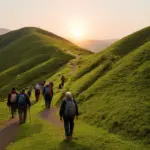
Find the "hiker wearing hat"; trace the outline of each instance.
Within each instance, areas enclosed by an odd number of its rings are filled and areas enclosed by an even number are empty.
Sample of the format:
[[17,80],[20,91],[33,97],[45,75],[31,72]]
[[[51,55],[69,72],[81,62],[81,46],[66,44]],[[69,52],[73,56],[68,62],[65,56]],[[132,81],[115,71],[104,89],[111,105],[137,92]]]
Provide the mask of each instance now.
[[29,108],[30,110],[31,103],[28,95],[26,94],[24,88],[17,97],[17,104],[18,108],[19,118],[20,124],[22,124],[26,122],[27,114],[27,109]]
[[15,112],[16,114],[17,106],[17,101],[16,103],[17,99],[17,96],[18,94],[15,88],[12,88],[11,92],[8,94],[7,106],[10,107],[11,113],[11,118],[14,118]]
[[45,108],[50,108],[52,99],[53,97],[53,83],[51,82],[45,86],[43,90],[43,94],[45,102]]
[[64,122],[64,126],[66,138],[66,140],[68,140],[72,138],[74,127],[74,121],[75,117],[78,118],[78,106],[76,102],[72,97],[70,92],[66,92],[66,94],[64,100],[62,101],[59,114],[60,114],[60,118],[61,122],[63,118]]

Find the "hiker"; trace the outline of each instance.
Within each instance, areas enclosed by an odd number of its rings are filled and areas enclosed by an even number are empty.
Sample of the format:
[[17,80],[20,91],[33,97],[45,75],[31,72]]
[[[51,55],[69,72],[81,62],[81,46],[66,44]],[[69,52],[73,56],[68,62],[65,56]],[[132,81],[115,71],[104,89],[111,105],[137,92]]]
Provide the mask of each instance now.
[[19,95],[18,93],[17,99],[17,103],[19,116],[19,120],[20,124],[22,124],[26,122],[27,112],[28,107],[30,110],[31,103],[29,98],[27,94],[26,95],[24,88],[20,93]]
[[65,78],[63,74],[61,78],[61,84],[63,88],[65,82]]
[[32,91],[32,86],[28,88],[27,94],[29,97],[30,99]]
[[7,104],[11,111],[11,118],[14,118],[15,112],[16,114],[17,106],[17,101],[16,103],[18,93],[17,93],[15,88],[12,88],[11,92],[8,94],[8,99]]
[[70,92],[66,92],[66,95],[64,100],[62,101],[59,114],[60,116],[60,118],[61,122],[63,118],[64,122],[64,126],[65,130],[66,140],[68,140],[72,138],[74,126],[74,121],[75,117],[78,118],[78,106],[76,102],[72,97]]
[[62,84],[60,82],[59,87],[59,89],[62,89]]
[[40,95],[41,85],[38,83],[37,82],[35,89],[35,94],[36,102],[38,102]]
[[51,82],[45,86],[43,90],[43,94],[45,101],[45,108],[50,108],[52,99],[53,97],[53,83]]
[[39,84],[43,87],[44,87],[44,86],[46,82],[47,81],[44,81]]

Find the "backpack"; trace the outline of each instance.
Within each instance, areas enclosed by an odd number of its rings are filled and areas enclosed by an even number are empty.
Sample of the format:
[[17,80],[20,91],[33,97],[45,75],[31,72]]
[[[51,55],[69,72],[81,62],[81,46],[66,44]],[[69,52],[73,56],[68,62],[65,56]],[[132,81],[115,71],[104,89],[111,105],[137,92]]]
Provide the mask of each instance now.
[[18,106],[21,106],[26,105],[25,95],[24,94],[20,94],[18,100]]
[[45,91],[44,95],[48,95],[52,96],[51,88],[49,87],[45,87]]
[[12,93],[11,96],[10,101],[11,103],[15,103],[16,102],[17,94],[16,93]]
[[69,118],[75,117],[76,113],[76,107],[74,102],[73,99],[71,100],[65,100],[66,102],[65,109],[64,113],[65,117],[71,117]]

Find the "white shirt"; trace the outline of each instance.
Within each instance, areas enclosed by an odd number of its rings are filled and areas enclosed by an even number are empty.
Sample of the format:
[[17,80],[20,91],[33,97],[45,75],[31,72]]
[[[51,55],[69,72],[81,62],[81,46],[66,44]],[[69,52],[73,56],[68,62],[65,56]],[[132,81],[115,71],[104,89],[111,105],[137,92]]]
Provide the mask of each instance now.
[[36,89],[40,90],[41,88],[42,87],[38,84],[36,84]]

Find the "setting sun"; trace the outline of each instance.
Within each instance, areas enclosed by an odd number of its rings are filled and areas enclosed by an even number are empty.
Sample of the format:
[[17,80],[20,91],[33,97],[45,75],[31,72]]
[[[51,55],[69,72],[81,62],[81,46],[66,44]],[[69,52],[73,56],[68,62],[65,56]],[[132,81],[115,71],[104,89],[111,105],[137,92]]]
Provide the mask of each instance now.
[[83,38],[84,36],[84,29],[82,27],[78,26],[74,26],[71,30],[71,34],[72,38],[76,39],[74,40],[79,40]]
[[85,36],[85,26],[83,24],[79,23],[75,23],[71,24],[69,28],[70,30],[70,35],[72,39],[77,40],[82,40]]

